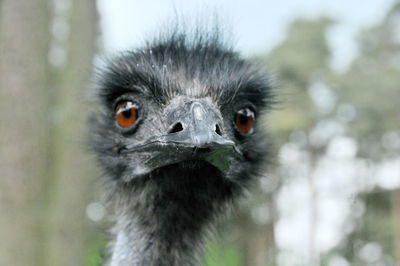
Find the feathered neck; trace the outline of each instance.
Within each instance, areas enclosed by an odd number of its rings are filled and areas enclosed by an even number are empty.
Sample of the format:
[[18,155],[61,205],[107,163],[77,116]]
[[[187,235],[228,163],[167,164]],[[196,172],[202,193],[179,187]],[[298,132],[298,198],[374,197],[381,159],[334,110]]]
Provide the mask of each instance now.
[[146,177],[123,184],[117,184],[113,194],[116,221],[113,231],[115,237],[112,249],[112,256],[109,265],[114,266],[147,265],[145,266],[199,265],[204,240],[208,230],[225,211],[227,205],[232,197],[233,188],[231,183],[221,176],[214,168],[207,165],[200,169],[184,168],[180,167],[178,172],[177,166],[169,166]]

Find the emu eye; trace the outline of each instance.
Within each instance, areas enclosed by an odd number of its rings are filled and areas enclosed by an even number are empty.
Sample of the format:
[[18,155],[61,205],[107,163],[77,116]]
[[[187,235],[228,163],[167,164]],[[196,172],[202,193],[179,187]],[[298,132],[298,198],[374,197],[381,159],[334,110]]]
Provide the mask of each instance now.
[[135,124],[138,119],[138,109],[136,105],[131,101],[123,101],[119,103],[118,103],[115,109],[115,116],[118,123],[121,127],[129,127]]
[[252,133],[253,127],[255,123],[255,116],[254,112],[251,109],[247,108],[243,108],[245,109],[240,109],[235,115],[235,119],[234,117],[236,127],[239,132],[243,134],[248,134]]

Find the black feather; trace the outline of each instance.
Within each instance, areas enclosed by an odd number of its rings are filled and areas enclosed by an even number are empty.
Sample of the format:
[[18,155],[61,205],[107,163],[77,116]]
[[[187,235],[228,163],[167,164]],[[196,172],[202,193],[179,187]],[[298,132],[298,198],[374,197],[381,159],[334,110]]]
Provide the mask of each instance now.
[[[268,143],[262,127],[257,122],[253,133],[248,136],[243,136],[237,132],[233,121],[235,112],[244,107],[250,107],[256,114],[256,119],[260,121],[260,115],[270,108],[273,101],[272,91],[267,75],[255,64],[245,59],[222,41],[218,31],[211,33],[197,31],[191,35],[178,30],[157,38],[142,48],[124,52],[106,62],[104,66],[98,70],[95,94],[100,100],[102,106],[91,115],[90,145],[97,155],[100,166],[109,178],[109,191],[116,211],[114,233],[116,238],[111,262],[120,265],[195,265],[199,262],[202,243],[207,230],[243,192],[260,172],[268,155]],[[220,134],[234,142],[243,155],[241,159],[233,159],[229,171],[225,174],[205,162],[187,161],[159,168],[149,174],[135,178],[130,177],[132,169],[132,158],[120,152],[127,144],[143,141],[150,135],[165,134],[169,125],[165,121],[165,113],[170,103],[180,97],[195,99],[208,99],[223,119]],[[140,124],[130,130],[124,131],[116,125],[114,114],[115,103],[122,99],[132,99],[138,104],[142,115]]]

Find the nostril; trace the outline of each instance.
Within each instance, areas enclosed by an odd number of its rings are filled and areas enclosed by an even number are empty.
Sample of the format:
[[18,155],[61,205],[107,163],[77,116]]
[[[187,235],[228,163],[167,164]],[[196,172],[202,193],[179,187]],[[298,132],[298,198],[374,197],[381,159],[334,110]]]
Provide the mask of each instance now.
[[168,133],[175,133],[179,132],[183,130],[183,127],[181,123],[179,122],[175,124],[171,127],[170,128],[167,132]]
[[220,128],[218,124],[216,124],[215,132],[219,135],[222,136],[222,133]]

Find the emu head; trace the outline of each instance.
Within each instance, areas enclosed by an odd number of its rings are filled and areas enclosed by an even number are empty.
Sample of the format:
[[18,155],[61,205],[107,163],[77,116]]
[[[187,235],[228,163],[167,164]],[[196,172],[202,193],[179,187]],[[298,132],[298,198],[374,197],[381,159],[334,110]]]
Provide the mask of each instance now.
[[[112,195],[117,201],[117,225],[120,219],[126,221],[118,226],[116,233],[126,229],[132,221],[141,232],[140,237],[134,236],[135,241],[151,239],[151,234],[157,235],[151,243],[159,242],[168,243],[164,250],[176,245],[179,250],[185,249],[193,239],[200,239],[201,232],[213,219],[221,214],[227,204],[240,195],[260,169],[267,154],[267,147],[260,117],[268,108],[271,102],[271,91],[266,75],[254,64],[244,59],[216,37],[201,35],[190,38],[183,34],[175,33],[147,44],[144,48],[123,53],[107,62],[99,72],[96,93],[102,106],[91,115],[91,145],[97,154],[99,162],[112,184]],[[192,265],[174,258],[169,261],[170,265]],[[162,254],[163,247],[161,243],[156,254]],[[138,252],[147,252],[139,248]]]

